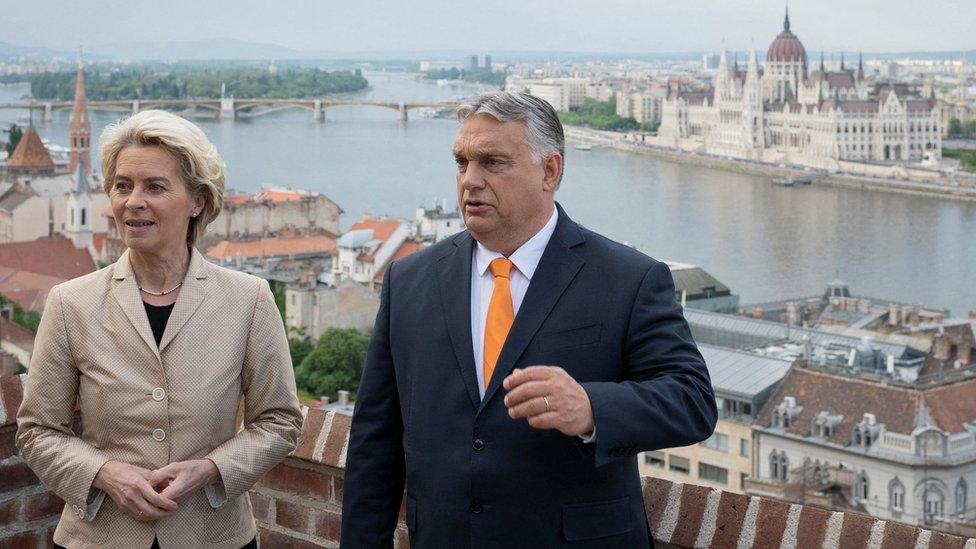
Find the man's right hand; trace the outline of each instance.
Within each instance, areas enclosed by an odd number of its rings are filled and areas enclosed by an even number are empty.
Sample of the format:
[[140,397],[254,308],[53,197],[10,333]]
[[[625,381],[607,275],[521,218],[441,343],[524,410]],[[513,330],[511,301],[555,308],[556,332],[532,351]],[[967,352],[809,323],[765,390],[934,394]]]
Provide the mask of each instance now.
[[171,515],[178,507],[177,503],[157,493],[150,483],[151,471],[125,463],[117,461],[108,461],[101,468],[92,483],[92,487],[102,490],[112,498],[121,510],[136,520],[145,521],[154,521]]

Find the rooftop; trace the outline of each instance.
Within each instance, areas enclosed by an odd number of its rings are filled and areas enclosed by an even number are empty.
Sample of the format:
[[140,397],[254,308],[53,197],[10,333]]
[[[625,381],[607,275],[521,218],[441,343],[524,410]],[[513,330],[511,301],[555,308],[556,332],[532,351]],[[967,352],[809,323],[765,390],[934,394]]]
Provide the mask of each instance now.
[[71,240],[64,237],[43,238],[32,241],[0,244],[0,267],[31,272],[67,280],[90,273],[95,270],[95,265],[87,250],[75,248]]
[[276,257],[290,257],[302,255],[336,255],[336,241],[332,236],[324,234],[312,234],[314,235],[266,237],[243,240],[222,240],[207,251],[207,257],[219,261],[228,261],[236,259],[260,259]]
[[733,397],[752,399],[779,382],[789,371],[792,361],[748,352],[704,344],[699,344],[699,349],[704,357],[713,386],[717,393]]

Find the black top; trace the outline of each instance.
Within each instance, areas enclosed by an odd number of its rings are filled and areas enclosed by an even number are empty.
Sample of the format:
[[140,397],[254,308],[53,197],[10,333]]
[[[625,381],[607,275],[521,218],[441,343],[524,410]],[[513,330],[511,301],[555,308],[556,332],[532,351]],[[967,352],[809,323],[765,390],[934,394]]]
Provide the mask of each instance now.
[[159,345],[165,330],[169,318],[175,304],[163,306],[154,306],[144,301],[144,305],[155,341]]

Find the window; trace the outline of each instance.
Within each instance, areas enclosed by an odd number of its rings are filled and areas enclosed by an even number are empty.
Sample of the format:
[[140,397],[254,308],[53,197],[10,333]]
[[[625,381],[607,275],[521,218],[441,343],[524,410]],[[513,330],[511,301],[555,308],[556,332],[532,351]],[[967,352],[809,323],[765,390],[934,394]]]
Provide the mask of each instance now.
[[889,500],[890,506],[893,510],[900,511],[904,509],[904,505],[905,489],[902,483],[896,478],[889,483]]
[[943,511],[944,497],[941,491],[936,486],[930,486],[925,490],[924,501],[924,517],[926,522],[932,522],[943,517]]
[[728,452],[728,439],[727,435],[720,433],[713,433],[713,435],[700,443],[703,446],[717,451],[724,452]]
[[748,474],[742,473],[740,473],[740,483],[739,487],[741,491],[742,490],[745,491],[745,487],[748,479],[749,478]]
[[649,451],[644,454],[645,465],[647,464],[657,468],[663,468],[665,460],[665,454],[660,451]]
[[967,496],[967,484],[964,479],[960,479],[957,484],[955,490],[955,512],[958,514],[962,514],[966,512]]
[[855,499],[860,500],[867,500],[869,497],[869,481],[865,472],[863,470],[856,475],[854,490]]
[[690,463],[688,459],[672,455],[669,458],[669,470],[673,472],[684,474],[690,474]]
[[727,469],[699,462],[698,473],[699,478],[722,484],[728,484],[728,471]]
[[86,225],[86,208],[82,208],[81,213],[81,225],[84,226]]
[[743,457],[748,458],[750,454],[750,439],[740,439],[740,455]]

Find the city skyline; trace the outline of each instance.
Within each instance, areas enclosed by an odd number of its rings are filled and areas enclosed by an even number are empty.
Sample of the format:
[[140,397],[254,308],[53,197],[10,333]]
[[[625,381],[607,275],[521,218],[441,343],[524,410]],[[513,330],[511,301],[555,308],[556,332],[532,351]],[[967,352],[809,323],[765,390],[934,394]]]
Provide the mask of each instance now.
[[[510,52],[647,53],[766,49],[768,32],[781,25],[785,3],[779,0],[754,0],[728,5],[720,2],[644,3],[633,0],[613,0],[605,3],[540,1],[529,4],[504,0],[486,5],[473,16],[457,12],[451,4],[430,0],[411,3],[386,2],[352,5],[292,0],[269,9],[263,2],[220,0],[203,5],[177,0],[166,6],[142,3],[122,11],[107,0],[69,6],[47,0],[8,8],[0,25],[0,34],[7,43],[75,52],[79,43],[95,52],[126,52],[127,46],[206,41],[216,38],[274,46],[285,59],[291,51],[296,55],[396,52],[418,53],[483,51]],[[976,3],[959,0],[946,0],[921,4],[905,0],[891,0],[880,9],[876,2],[830,0],[822,2],[793,2],[789,7],[794,30],[812,50],[890,52],[925,51],[964,51],[976,48],[967,24],[976,18]]]

